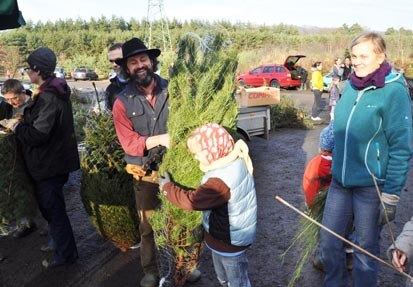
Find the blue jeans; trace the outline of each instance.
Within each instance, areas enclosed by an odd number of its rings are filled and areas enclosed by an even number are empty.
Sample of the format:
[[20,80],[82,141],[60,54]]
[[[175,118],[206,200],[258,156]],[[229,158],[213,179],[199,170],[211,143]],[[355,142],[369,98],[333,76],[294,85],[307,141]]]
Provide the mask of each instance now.
[[223,256],[216,253],[212,250],[212,256],[214,268],[221,286],[228,287],[251,287],[251,285],[248,276],[248,261],[247,256],[245,252],[237,256]]
[[[380,201],[374,186],[364,187],[344,188],[333,179],[328,192],[322,221],[323,225],[342,236],[346,236],[346,230],[350,221],[354,218],[354,223],[355,229],[353,242],[374,255],[379,256],[380,250],[380,234],[381,228],[377,223],[379,212]],[[346,268],[346,259],[344,249],[344,242],[325,231],[321,228],[320,238],[321,254],[325,272],[323,287],[348,287],[348,276]],[[358,287],[373,287],[377,286],[379,265],[377,261],[354,248],[353,261],[353,286]]]

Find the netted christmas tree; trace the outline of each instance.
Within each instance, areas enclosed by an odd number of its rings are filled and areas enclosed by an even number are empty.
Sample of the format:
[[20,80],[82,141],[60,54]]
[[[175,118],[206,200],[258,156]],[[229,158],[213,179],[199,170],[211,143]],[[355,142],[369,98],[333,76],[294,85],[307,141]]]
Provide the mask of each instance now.
[[[160,174],[167,170],[172,176],[174,182],[189,189],[193,189],[199,186],[202,174],[198,167],[199,163],[194,160],[192,155],[187,150],[186,141],[190,133],[196,128],[208,123],[217,123],[225,127],[231,132],[235,131],[237,112],[237,104],[233,96],[235,92],[235,73],[237,65],[237,55],[229,46],[221,35],[217,35],[201,38],[193,34],[187,34],[179,41],[177,56],[170,69],[169,94],[170,107],[168,125],[168,129],[171,139],[171,146],[164,158],[160,170]],[[202,239],[201,212],[185,211],[174,206],[161,195],[162,205],[160,210],[156,211],[151,220],[159,253],[159,268],[162,286],[183,286],[190,271],[196,268],[200,253]]]
[[[292,248],[298,244],[301,251],[301,254],[297,260],[296,267],[293,273],[289,283],[286,287],[293,287],[301,277],[301,273],[304,266],[315,253],[318,246],[319,241],[320,227],[313,223],[307,219],[301,218],[299,221],[297,234],[294,237],[292,242],[288,248],[281,256],[281,258],[284,258]],[[308,207],[307,211],[307,215],[315,220],[320,223],[322,222],[323,213],[327,195],[328,188],[325,188],[318,193],[314,199],[314,202]]]
[[3,234],[11,231],[8,224],[13,223],[23,218],[33,218],[36,214],[38,209],[34,194],[34,186],[32,181],[27,172],[25,164],[18,143],[14,134],[0,130],[0,209],[0,228]]
[[97,113],[91,112],[87,119],[87,124],[85,128],[85,150],[82,156],[81,163],[82,172],[81,187],[81,198],[87,212],[90,217],[93,224],[99,233],[104,237],[109,239],[112,243],[123,251],[139,242],[140,238],[138,229],[139,221],[138,215],[136,210],[132,179],[132,176],[126,173],[125,168],[124,153],[118,141],[115,131],[111,113],[107,112],[103,112]]

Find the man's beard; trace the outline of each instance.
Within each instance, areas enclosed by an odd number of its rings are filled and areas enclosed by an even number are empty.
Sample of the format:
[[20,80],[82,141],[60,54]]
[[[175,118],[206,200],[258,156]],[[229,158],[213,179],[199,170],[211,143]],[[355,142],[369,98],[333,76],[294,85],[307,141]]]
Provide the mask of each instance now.
[[[151,68],[147,67],[142,67],[144,68],[137,69],[136,68],[130,76],[134,82],[138,87],[141,87],[145,88],[149,86],[152,82],[155,76],[155,74]],[[146,76],[144,77],[139,76],[137,73],[137,72],[142,69],[144,69],[146,72]]]

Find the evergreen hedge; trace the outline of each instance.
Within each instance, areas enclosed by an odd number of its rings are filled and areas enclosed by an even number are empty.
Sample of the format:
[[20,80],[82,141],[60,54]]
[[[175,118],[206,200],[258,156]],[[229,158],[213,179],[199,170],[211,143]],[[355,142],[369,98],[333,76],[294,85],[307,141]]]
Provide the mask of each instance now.
[[131,175],[127,174],[125,170],[124,153],[118,141],[115,131],[111,114],[107,113],[101,113],[97,114],[91,113],[87,120],[87,125],[85,129],[85,150],[81,160],[82,175],[81,184],[81,198],[85,208],[93,224],[99,233],[104,237],[109,239],[112,243],[123,251],[139,242],[140,238],[138,227],[139,225],[139,220],[135,204],[135,200]]
[[[34,193],[34,185],[27,171],[20,149],[19,145],[14,134],[2,131],[0,134],[0,162],[2,163],[0,166],[0,216],[2,223],[13,223],[24,217],[32,218],[36,215],[38,208]],[[3,230],[6,231],[3,225]]]

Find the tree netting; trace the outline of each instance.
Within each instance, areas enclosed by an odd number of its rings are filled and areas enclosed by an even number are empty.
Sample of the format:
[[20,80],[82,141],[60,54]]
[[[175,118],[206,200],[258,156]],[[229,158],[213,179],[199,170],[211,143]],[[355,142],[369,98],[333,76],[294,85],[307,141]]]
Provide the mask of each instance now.
[[0,228],[2,233],[6,234],[12,231],[9,226],[23,218],[34,218],[37,212],[38,206],[34,194],[34,185],[27,171],[21,151],[15,136],[13,133],[8,133],[0,129],[0,208],[0,219],[1,217]]
[[112,243],[123,251],[132,246],[140,242],[139,228],[139,220],[136,208],[133,187],[132,176],[126,173],[125,169],[124,152],[119,143],[115,131],[112,117],[110,112],[99,112],[101,113],[90,112],[86,120],[84,148],[81,158],[82,179],[81,180],[81,198],[85,208],[93,224],[99,233],[104,237],[109,239]]
[[[202,174],[198,167],[199,163],[195,161],[187,149],[186,142],[189,135],[194,129],[207,123],[217,123],[227,128],[232,134],[235,130],[237,114],[237,104],[233,96],[235,92],[235,73],[237,65],[237,53],[230,48],[221,35],[208,35],[208,37],[201,38],[193,34],[186,34],[179,42],[177,55],[170,69],[170,78],[168,87],[170,107],[168,125],[168,130],[171,140],[171,145],[163,159],[160,170],[160,175],[166,170],[172,175],[174,182],[188,189],[193,189],[199,186]],[[162,207],[156,211],[151,219],[151,223],[155,233],[155,239],[158,249],[160,280],[160,286],[183,286],[190,272],[197,267],[202,241],[201,212],[185,211],[173,205],[161,195]]]

